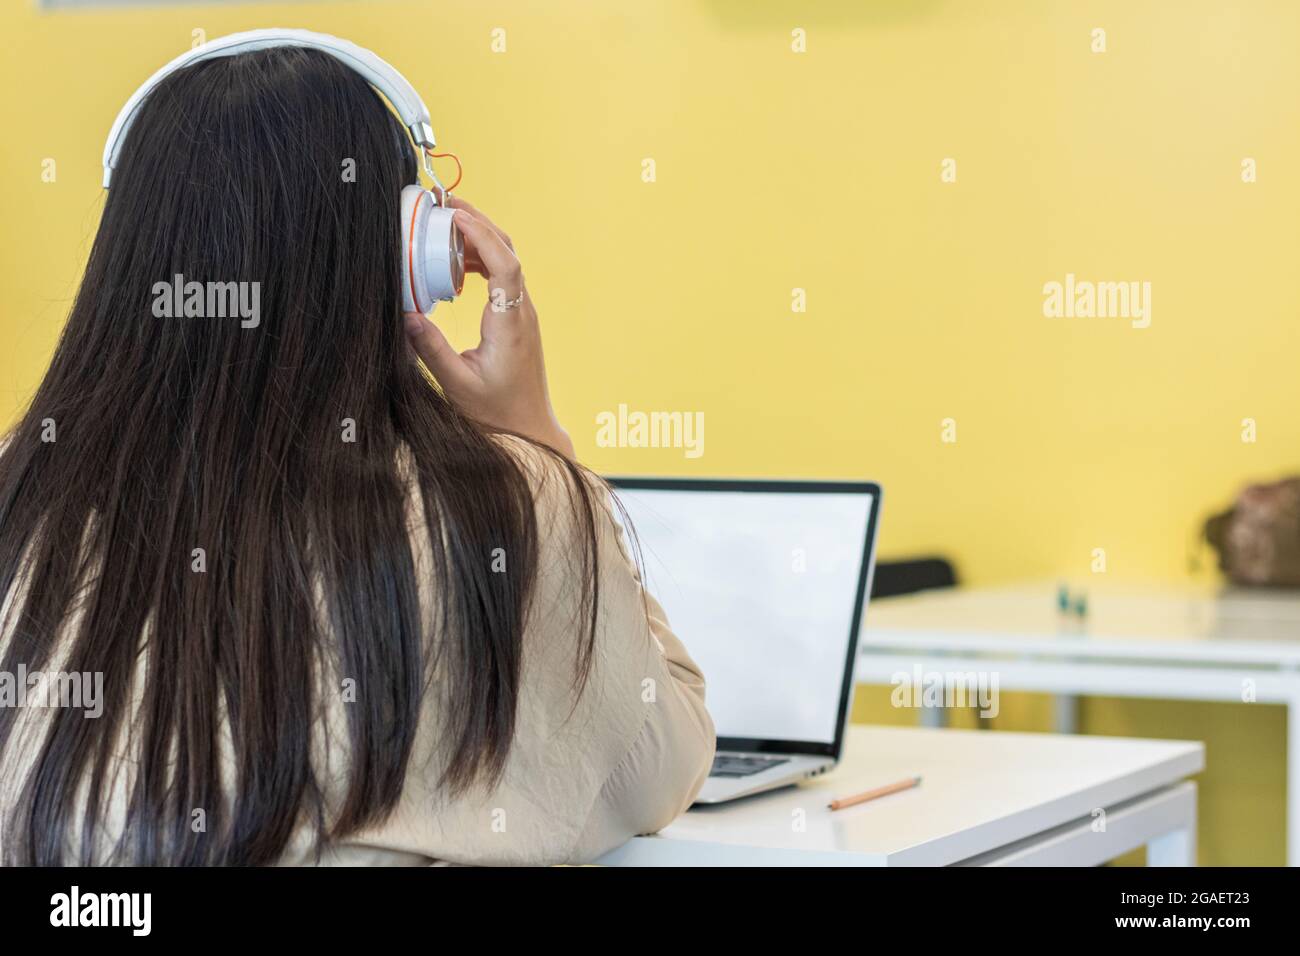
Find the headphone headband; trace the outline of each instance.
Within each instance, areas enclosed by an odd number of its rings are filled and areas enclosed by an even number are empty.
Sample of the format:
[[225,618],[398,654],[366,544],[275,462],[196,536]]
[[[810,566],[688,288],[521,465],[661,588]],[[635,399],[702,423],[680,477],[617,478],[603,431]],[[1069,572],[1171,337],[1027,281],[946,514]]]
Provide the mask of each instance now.
[[397,70],[372,52],[340,38],[299,29],[262,29],[232,34],[206,43],[177,57],[156,72],[136,91],[119,112],[110,132],[103,155],[103,187],[108,188],[128,131],[145,100],[155,87],[172,72],[200,61],[276,47],[290,46],[315,49],[330,55],[360,75],[389,101],[409,131],[416,145],[431,150],[436,146],[427,107],[411,85]]

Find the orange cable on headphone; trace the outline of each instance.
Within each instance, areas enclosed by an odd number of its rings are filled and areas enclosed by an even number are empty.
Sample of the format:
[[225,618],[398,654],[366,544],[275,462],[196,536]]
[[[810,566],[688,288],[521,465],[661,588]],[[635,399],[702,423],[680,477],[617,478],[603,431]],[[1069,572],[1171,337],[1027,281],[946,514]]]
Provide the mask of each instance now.
[[444,153],[434,153],[426,146],[424,152],[431,158],[445,158],[449,157],[453,159],[457,166],[457,176],[450,186],[445,187],[446,193],[456,188],[463,178],[463,168],[461,162],[456,154],[448,152]]
[[[428,314],[422,308],[418,298],[415,280],[416,271],[414,258],[415,240],[415,231],[420,203],[418,199],[413,205],[409,235],[406,243],[408,260],[406,272],[409,278],[411,297],[416,310],[422,314]],[[423,199],[423,193],[419,197]]]

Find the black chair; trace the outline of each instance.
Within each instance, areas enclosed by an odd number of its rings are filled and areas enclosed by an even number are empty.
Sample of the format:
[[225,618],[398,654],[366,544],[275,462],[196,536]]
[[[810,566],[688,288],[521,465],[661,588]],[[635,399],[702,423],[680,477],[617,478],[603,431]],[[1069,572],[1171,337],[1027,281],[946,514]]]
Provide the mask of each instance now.
[[875,599],[914,593],[925,590],[957,586],[958,581],[954,567],[947,559],[936,557],[894,561],[878,561],[875,568],[871,597]]

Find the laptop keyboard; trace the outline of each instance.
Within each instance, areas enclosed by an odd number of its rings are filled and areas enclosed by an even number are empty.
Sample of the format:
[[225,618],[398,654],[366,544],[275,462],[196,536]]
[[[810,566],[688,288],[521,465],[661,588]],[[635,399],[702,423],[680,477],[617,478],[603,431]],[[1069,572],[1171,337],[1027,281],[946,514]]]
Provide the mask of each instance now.
[[790,758],[746,755],[719,754],[715,756],[710,776],[731,778],[746,777],[788,762]]

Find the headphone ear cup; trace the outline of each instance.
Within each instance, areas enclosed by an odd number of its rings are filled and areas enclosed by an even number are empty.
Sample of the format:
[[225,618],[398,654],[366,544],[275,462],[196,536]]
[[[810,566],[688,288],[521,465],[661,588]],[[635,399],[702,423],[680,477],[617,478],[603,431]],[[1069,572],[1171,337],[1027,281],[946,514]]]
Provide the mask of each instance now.
[[431,192],[417,185],[408,185],[402,190],[400,210],[403,240],[401,246],[403,311],[425,314],[431,312],[437,301],[450,301],[462,291],[464,280],[464,244],[459,230],[453,222],[453,210],[439,206]]

